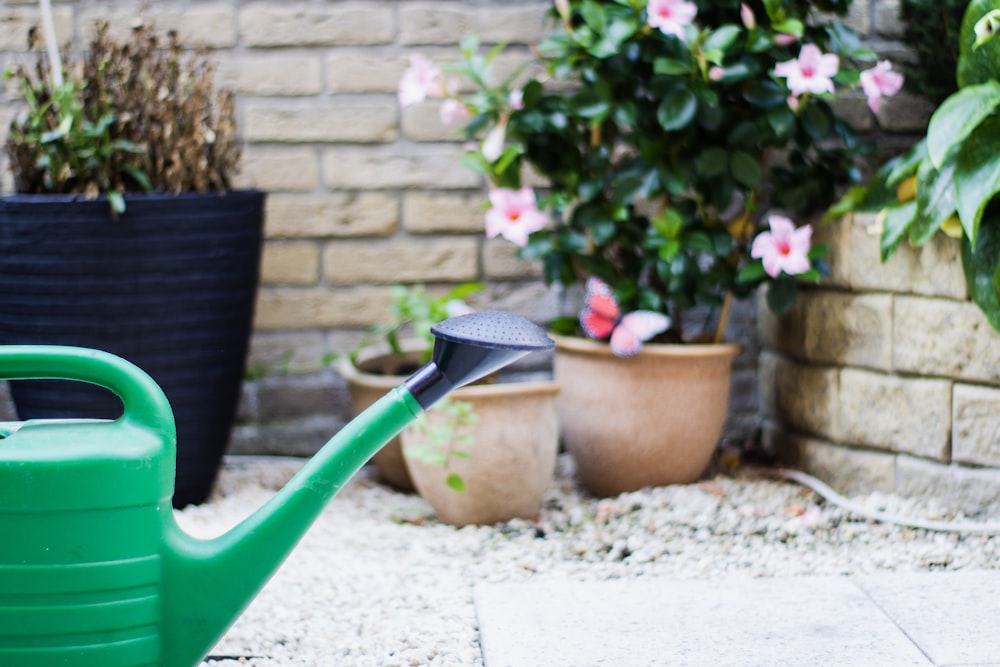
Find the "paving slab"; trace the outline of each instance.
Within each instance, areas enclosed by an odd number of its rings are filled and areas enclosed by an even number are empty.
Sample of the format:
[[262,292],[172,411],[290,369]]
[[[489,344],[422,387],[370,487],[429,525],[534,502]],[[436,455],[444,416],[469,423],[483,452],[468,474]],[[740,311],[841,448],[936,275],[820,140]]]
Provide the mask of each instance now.
[[645,579],[590,582],[555,580],[477,585],[475,595],[486,667],[585,667],[682,665],[688,667],[823,666],[919,666],[1000,665],[1000,571],[859,577],[804,577],[712,580]]
[[1000,571],[963,571],[943,573],[918,573],[902,575],[856,578],[856,583],[936,665],[947,667],[1000,665]]

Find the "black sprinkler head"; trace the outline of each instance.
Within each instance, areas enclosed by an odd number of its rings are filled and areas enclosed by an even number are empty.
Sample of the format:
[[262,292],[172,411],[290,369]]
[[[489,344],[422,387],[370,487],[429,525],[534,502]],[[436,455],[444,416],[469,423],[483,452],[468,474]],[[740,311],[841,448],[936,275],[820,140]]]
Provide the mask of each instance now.
[[436,338],[432,360],[408,379],[405,384],[413,396],[425,410],[453,390],[487,375],[534,351],[551,349],[555,344],[541,328],[521,316],[499,311],[485,311],[452,318],[435,325],[431,330]]

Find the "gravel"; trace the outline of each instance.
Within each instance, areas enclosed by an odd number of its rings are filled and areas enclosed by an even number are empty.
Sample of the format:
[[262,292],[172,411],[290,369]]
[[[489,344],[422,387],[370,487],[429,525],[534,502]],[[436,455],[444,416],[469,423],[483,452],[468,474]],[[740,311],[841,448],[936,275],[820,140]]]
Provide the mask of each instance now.
[[[767,478],[747,468],[717,475],[696,484],[647,489],[607,499],[591,498],[574,485],[571,460],[562,456],[539,521],[515,520],[493,526],[455,528],[438,522],[421,497],[397,492],[377,483],[368,467],[360,472],[330,504],[271,581],[213,651],[203,666],[228,667],[251,665],[262,667],[344,664],[381,667],[411,665],[482,665],[472,593],[474,582],[522,581],[543,577],[589,581],[656,576],[690,578],[868,574],[886,571],[1000,569],[1000,536],[934,532],[859,519],[800,485]],[[261,505],[302,465],[300,459],[230,458],[210,502],[177,513],[179,524],[193,534],[205,537],[219,534]],[[868,509],[933,520],[963,519],[943,512],[932,499],[910,499],[875,493],[851,498]]]

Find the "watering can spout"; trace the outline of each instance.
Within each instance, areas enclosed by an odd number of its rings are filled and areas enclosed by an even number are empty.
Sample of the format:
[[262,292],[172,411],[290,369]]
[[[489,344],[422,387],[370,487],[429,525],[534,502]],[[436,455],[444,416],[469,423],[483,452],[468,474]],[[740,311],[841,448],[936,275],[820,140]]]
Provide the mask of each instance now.
[[163,667],[190,667],[206,654],[274,573],[329,500],[381,448],[418,415],[454,389],[489,374],[531,352],[551,348],[553,344],[541,329],[521,317],[501,312],[480,312],[447,320],[432,328],[436,338],[433,360],[345,426],[265,505],[223,536],[207,541],[190,537],[177,527],[170,512],[165,519],[167,546],[164,556]]

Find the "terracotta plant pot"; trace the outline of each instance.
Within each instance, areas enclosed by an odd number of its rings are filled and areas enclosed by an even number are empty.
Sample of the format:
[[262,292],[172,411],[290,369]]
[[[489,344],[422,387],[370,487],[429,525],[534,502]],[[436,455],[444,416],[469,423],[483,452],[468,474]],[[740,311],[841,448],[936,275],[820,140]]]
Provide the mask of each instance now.
[[580,338],[555,336],[554,376],[563,389],[557,400],[564,444],[575,461],[579,482],[595,495],[610,496],[650,486],[695,482],[704,473],[718,444],[727,414],[732,360],[741,352],[738,344],[701,345],[645,345],[638,355],[626,358],[613,355],[608,345]]
[[[336,365],[337,370],[345,379],[348,385],[353,416],[356,416],[390,391],[404,382],[411,372],[419,368],[422,345],[417,342],[402,342],[405,353],[403,357],[392,354],[387,345],[375,345],[361,350],[353,364],[348,357],[340,357]],[[414,486],[403,458],[399,436],[387,443],[370,461],[378,472],[381,481],[401,491],[414,491]]]
[[[470,402],[477,420],[465,431],[472,436],[468,458],[451,458],[446,466],[405,456],[406,464],[418,492],[430,504],[441,521],[457,526],[472,524],[491,524],[515,518],[537,519],[545,494],[553,475],[558,451],[558,425],[556,403],[559,385],[551,381],[468,386],[455,391],[449,400]],[[401,435],[404,454],[413,447],[428,446],[427,429],[410,426]],[[430,425],[452,418],[445,411],[432,409],[425,417]],[[449,487],[446,480],[449,473],[457,473],[465,483],[465,491],[457,491]]]

